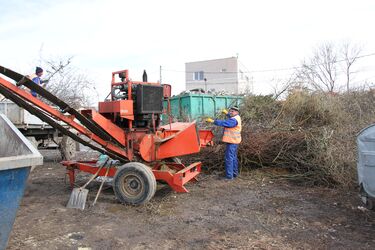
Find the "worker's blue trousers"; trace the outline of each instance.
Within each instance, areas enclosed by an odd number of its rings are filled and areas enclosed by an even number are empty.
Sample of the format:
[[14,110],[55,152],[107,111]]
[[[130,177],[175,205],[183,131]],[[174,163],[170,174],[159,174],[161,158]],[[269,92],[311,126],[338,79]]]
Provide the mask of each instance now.
[[235,144],[227,143],[226,147],[225,156],[225,170],[226,178],[231,179],[238,176],[238,161],[237,157],[238,145],[240,144]]

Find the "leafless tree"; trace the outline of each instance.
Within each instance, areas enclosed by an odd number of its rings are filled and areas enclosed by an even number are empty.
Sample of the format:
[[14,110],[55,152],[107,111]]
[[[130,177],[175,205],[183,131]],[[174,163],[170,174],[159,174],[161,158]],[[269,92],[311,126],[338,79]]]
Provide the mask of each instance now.
[[337,78],[337,53],[332,43],[325,43],[317,48],[314,52],[312,58],[304,62],[298,73],[299,78],[315,90],[325,91],[332,92],[334,91]]
[[362,48],[361,47],[357,45],[353,45],[349,42],[347,42],[343,44],[340,55],[341,54],[343,57],[343,59],[345,63],[344,68],[346,76],[346,84],[347,92],[349,92],[350,88],[350,82],[352,73],[355,73],[352,71],[352,67],[359,57],[360,53],[362,52]]
[[276,80],[275,79],[276,83],[273,87],[273,95],[274,99],[284,98],[282,97],[286,95],[287,95],[290,90],[295,88],[299,86],[298,79],[295,73],[293,73],[286,79],[280,80]]
[[299,81],[303,82],[313,90],[333,92],[337,90],[340,84],[343,85],[342,79],[343,72],[345,76],[345,83],[347,91],[349,92],[351,76],[354,72],[352,70],[353,65],[357,60],[361,51],[361,48],[348,42],[346,42],[340,46],[330,43],[325,43],[317,47],[312,56],[312,57],[304,61],[297,74]]
[[55,95],[75,108],[78,108],[91,105],[90,98],[95,91],[95,86],[93,82],[89,80],[87,76],[84,74],[77,68],[72,65],[72,57],[62,59],[55,59],[43,60],[44,65],[46,74],[45,77],[48,81],[45,88]]

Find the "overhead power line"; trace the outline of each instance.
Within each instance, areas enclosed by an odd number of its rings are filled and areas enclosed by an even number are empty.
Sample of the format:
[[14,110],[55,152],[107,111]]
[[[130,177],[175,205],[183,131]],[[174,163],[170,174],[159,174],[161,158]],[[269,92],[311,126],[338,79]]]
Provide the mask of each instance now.
[[[297,66],[299,67],[294,67],[278,68],[270,69],[254,70],[242,71],[242,73],[261,73],[279,71],[284,71],[295,70],[303,68],[303,66]],[[225,72],[217,71],[204,71],[205,74],[236,74],[239,72],[235,72],[223,71]],[[163,69],[163,71],[175,72],[184,73],[193,73],[196,71],[186,71],[170,69]],[[375,53],[369,53],[371,54],[367,54],[355,57],[358,59],[366,57],[375,56]],[[342,59],[334,62],[332,63],[337,63],[346,61],[346,59]],[[316,66],[323,65],[323,62],[322,64],[318,64],[306,65],[309,66]]]

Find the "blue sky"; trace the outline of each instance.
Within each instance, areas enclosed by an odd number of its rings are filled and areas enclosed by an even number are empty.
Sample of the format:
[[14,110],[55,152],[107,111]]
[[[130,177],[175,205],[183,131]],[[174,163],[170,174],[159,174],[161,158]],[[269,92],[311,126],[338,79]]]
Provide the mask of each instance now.
[[[337,43],[349,41],[363,46],[363,54],[375,53],[375,36],[371,25],[375,22],[375,1],[366,0],[348,1],[327,0],[305,1],[290,0],[280,1],[212,0],[168,1],[164,0],[154,1],[123,1],[117,0],[95,1],[46,1],[0,0],[1,13],[0,18],[0,64],[26,74],[30,72],[38,62],[40,54],[45,58],[57,58],[74,56],[73,64],[93,78],[104,97],[109,90],[111,71],[129,68],[131,77],[135,80],[141,80],[143,68],[148,71],[150,81],[157,81],[159,77],[159,68],[161,64],[163,82],[172,84],[173,94],[184,90],[185,80],[184,68],[186,62],[229,57],[238,55],[241,62],[251,71],[299,66],[302,60],[310,55],[314,47],[325,41]],[[271,79],[285,79],[291,73],[284,70],[264,73],[253,73],[255,93],[270,93],[275,82]],[[364,79],[375,80],[375,57],[369,57],[360,61],[364,73],[356,76],[358,83]]]

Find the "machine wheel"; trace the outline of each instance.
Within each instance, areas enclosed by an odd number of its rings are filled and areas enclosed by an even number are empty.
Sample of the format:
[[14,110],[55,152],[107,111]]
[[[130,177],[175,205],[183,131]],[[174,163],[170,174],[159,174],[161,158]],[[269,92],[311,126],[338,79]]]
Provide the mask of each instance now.
[[36,149],[38,149],[39,142],[34,138],[36,137],[27,137],[27,138],[35,148]]
[[73,139],[69,137],[64,135],[60,143],[60,149],[61,155],[63,160],[71,160],[76,156],[77,142],[73,140]]
[[136,162],[131,162],[124,165],[117,169],[116,173],[113,180],[113,187],[116,198],[121,202],[125,204],[139,205],[143,204],[147,202],[154,196],[156,189],[156,182],[155,177],[150,168],[142,163]]

